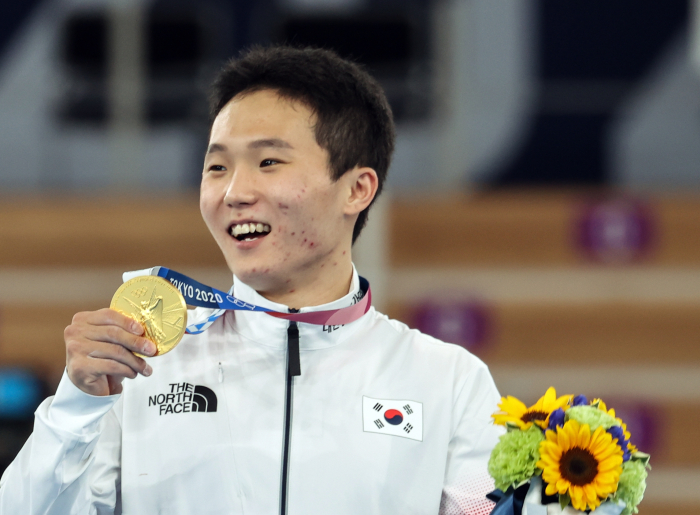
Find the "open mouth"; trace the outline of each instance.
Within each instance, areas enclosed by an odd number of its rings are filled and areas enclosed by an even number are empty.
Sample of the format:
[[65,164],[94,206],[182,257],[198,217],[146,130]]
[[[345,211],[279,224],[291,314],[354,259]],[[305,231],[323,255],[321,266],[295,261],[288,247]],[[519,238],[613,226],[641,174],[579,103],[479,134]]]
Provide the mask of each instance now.
[[251,222],[252,223],[245,223],[235,224],[229,227],[229,234],[239,241],[253,241],[256,239],[266,236],[271,231],[271,227],[267,224]]

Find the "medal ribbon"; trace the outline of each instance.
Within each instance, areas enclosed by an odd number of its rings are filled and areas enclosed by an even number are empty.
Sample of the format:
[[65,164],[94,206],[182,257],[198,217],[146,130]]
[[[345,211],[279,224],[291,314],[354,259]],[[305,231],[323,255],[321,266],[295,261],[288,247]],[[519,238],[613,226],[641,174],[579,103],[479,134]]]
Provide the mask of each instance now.
[[368,280],[359,277],[361,298],[358,302],[348,307],[336,309],[302,313],[284,313],[252,304],[237,298],[232,294],[233,290],[228,293],[202,284],[180,273],[165,267],[155,267],[151,269],[129,274],[129,276],[144,275],[152,275],[164,278],[176,287],[185,299],[187,305],[215,309],[216,311],[204,321],[188,325],[185,331],[190,334],[198,334],[203,332],[228,310],[259,312],[278,318],[317,325],[342,325],[350,323],[358,319],[366,313],[371,306],[371,290]]

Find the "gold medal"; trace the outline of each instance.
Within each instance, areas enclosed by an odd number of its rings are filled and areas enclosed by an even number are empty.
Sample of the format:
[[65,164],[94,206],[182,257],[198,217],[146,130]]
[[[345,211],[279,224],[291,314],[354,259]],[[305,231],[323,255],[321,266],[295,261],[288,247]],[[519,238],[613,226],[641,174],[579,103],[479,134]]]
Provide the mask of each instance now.
[[[187,308],[184,297],[180,293],[177,288],[163,278],[155,276],[138,276],[124,283],[115,293],[109,307],[135,320],[144,327],[144,336],[156,344],[156,356],[164,354],[173,349],[180,341],[184,335],[187,324]],[[136,352],[137,356],[146,357]]]

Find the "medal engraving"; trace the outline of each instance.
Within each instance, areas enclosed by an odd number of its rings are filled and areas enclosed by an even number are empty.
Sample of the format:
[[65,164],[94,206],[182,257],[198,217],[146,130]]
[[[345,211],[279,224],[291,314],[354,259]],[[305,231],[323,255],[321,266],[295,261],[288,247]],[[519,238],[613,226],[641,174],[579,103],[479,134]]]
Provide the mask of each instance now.
[[[153,342],[157,349],[156,356],[164,354],[173,349],[180,341],[184,335],[187,324],[187,308],[184,298],[177,289],[171,283],[160,277],[154,276],[140,276],[132,279],[124,283],[115,293],[109,307],[133,319],[142,325],[144,329],[144,336]],[[140,354],[134,353],[141,357],[147,357]]]

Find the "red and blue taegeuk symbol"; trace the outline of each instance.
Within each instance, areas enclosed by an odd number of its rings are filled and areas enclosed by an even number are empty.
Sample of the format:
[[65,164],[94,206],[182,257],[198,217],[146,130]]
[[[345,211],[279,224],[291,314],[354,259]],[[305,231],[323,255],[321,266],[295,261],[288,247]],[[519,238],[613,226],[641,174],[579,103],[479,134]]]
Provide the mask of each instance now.
[[397,425],[401,424],[403,420],[403,416],[401,412],[395,409],[389,409],[384,413],[384,417],[387,422],[392,425]]

